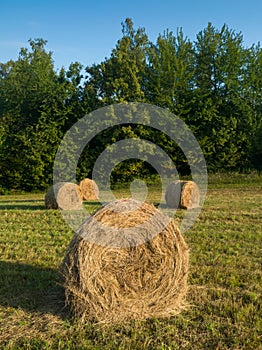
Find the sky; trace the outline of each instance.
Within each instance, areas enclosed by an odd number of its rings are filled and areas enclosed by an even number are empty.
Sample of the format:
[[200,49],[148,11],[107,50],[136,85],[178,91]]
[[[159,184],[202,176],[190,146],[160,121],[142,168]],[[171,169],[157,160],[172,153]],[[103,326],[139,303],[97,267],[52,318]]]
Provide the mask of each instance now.
[[52,52],[56,70],[62,67],[68,68],[69,64],[78,61],[84,66],[102,62],[105,58],[110,56],[112,50],[122,35],[121,24],[127,18],[131,18],[134,24],[134,28],[144,27],[150,40],[155,42],[158,35],[163,33],[167,28],[175,33],[178,28],[182,28],[183,33],[193,42],[196,38],[197,33],[206,28],[209,21],[218,30],[225,24],[237,33],[242,32],[245,47],[262,41],[262,22],[261,18],[262,0],[180,0],[115,0],[63,0],[59,1],[53,0],[0,0],[0,62],[4,63],[11,59],[16,60],[22,47],[29,47],[28,39],[42,38],[48,41],[46,49]]

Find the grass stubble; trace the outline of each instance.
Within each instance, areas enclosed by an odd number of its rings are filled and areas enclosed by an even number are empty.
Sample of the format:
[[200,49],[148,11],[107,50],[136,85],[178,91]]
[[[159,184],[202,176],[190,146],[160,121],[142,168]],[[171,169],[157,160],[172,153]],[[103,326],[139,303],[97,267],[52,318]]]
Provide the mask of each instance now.
[[[79,321],[70,319],[64,306],[63,291],[57,271],[73,234],[57,210],[45,210],[42,194],[30,194],[6,196],[0,196],[0,349],[195,349],[262,349],[262,241],[261,223],[262,209],[261,177],[254,180],[225,178],[211,178],[204,207],[194,226],[183,234],[190,249],[190,259],[189,288],[187,299],[190,307],[177,316],[165,319],[150,319],[143,321],[132,321],[107,327],[87,322],[84,326]],[[159,196],[158,189],[152,187],[149,193],[149,201],[156,201]],[[91,214],[100,204],[94,201],[84,203]],[[176,217],[178,223],[184,217],[184,210],[177,210]],[[127,194],[124,190],[118,189],[115,193],[119,199]]]

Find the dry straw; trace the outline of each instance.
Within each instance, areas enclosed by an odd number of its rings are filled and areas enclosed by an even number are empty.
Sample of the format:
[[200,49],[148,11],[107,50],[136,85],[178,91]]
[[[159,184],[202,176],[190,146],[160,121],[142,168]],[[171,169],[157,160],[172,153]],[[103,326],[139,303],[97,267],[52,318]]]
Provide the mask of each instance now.
[[[169,219],[166,227],[163,223],[168,218],[152,205],[130,199],[122,199],[110,203],[100,209],[84,223],[78,232],[70,242],[67,253],[62,264],[61,269],[64,279],[66,301],[72,313],[83,321],[93,320],[97,322],[116,323],[133,319],[144,319],[154,317],[167,317],[179,313],[185,306],[185,299],[187,288],[187,279],[189,264],[189,254],[187,246],[174,221]],[[125,230],[131,229],[132,233],[127,234]],[[155,235],[156,229],[160,232]],[[141,243],[136,246],[134,242]],[[115,235],[113,231],[118,231]],[[93,241],[95,236],[97,241]]]
[[45,205],[47,209],[51,209],[72,210],[78,210],[82,208],[82,200],[79,193],[78,185],[73,183],[65,182],[60,182],[51,186],[47,192],[45,196]]
[[196,183],[192,181],[183,181],[179,180],[175,182],[173,182],[167,187],[165,195],[165,198],[167,206],[171,208],[178,208],[191,209],[199,207],[200,196],[200,192],[198,187]]
[[95,181],[87,178],[86,178],[82,180],[79,185],[81,195],[83,200],[98,200],[99,196],[99,190],[97,185]]

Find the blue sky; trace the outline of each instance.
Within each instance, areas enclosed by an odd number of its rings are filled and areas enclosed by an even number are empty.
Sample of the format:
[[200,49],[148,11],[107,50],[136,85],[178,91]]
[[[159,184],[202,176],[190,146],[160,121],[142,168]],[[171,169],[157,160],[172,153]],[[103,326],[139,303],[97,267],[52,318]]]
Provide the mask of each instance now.
[[29,38],[42,38],[48,41],[47,49],[53,52],[53,57],[56,68],[67,67],[71,62],[78,61],[85,66],[101,62],[105,57],[109,57],[112,49],[121,37],[121,23],[128,17],[132,18],[135,28],[141,27],[145,28],[150,40],[155,41],[159,33],[163,33],[165,29],[176,32],[177,28],[182,27],[183,33],[193,41],[197,33],[205,28],[209,21],[219,30],[225,22],[230,29],[243,33],[244,43],[248,47],[262,40],[262,22],[261,18],[262,0],[179,0],[145,0],[110,0],[66,0],[62,1],[50,0],[0,0],[0,62],[4,63],[10,59],[17,59],[21,47],[27,47]]

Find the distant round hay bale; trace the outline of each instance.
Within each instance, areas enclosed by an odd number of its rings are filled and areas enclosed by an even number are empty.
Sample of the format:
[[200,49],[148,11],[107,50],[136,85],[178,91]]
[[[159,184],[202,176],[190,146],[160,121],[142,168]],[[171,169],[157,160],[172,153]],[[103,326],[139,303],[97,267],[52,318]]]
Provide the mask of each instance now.
[[60,182],[51,186],[47,192],[45,196],[45,205],[47,209],[51,209],[72,210],[80,210],[82,206],[82,201],[79,192],[78,185],[73,183],[65,182]]
[[198,187],[196,183],[192,181],[184,181],[178,180],[178,181],[170,183],[166,190],[165,197],[166,203],[168,207],[173,208],[179,208],[190,209],[199,207],[200,197],[200,192]]
[[[185,306],[185,298],[187,290],[187,278],[189,266],[189,255],[188,248],[174,221],[158,211],[153,205],[140,202],[129,198],[111,202],[100,209],[89,219],[83,225],[71,241],[61,267],[64,280],[66,302],[74,316],[78,317],[83,321],[92,321],[116,323],[133,319],[144,319],[154,317],[168,317],[179,313]],[[125,230],[131,228],[134,233],[126,236]],[[160,232],[152,237],[152,233],[157,226]],[[91,237],[96,237],[98,242],[90,241]],[[134,245],[134,239],[142,244]],[[118,231],[115,236],[111,229]],[[120,244],[125,247],[115,247]],[[165,226],[163,222],[169,222]],[[101,245],[100,242],[106,243]]]
[[93,180],[86,178],[82,180],[79,185],[81,195],[83,200],[98,200],[99,196],[99,190],[97,185],[94,180]]

